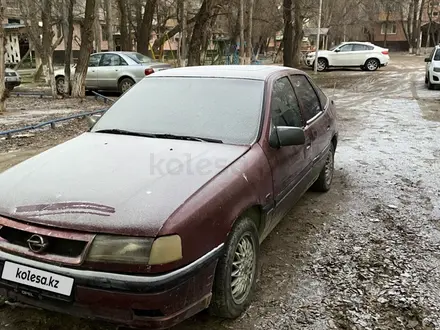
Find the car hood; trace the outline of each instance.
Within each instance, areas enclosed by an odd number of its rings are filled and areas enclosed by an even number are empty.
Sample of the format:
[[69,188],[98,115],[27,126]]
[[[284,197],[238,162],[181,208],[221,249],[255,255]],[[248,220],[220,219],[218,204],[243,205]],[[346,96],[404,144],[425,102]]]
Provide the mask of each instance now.
[[171,215],[197,191],[215,176],[247,151],[249,147],[211,143],[138,137],[97,133],[84,133],[84,134],[34,157],[0,174],[0,215],[36,224],[83,231],[154,237]]

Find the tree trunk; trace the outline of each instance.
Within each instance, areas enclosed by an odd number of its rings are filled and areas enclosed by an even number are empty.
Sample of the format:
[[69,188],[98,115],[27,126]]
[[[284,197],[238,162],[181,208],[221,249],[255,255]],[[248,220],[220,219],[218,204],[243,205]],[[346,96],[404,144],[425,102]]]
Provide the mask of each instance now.
[[386,49],[387,45],[388,30],[388,26],[391,12],[388,8],[387,10],[386,19],[385,23],[385,27],[384,42],[384,46]]
[[245,30],[244,23],[244,1],[246,0],[240,0],[239,15],[239,37],[240,35],[239,44],[240,44],[239,55],[240,64],[243,65],[245,62],[245,41],[244,28]]
[[66,95],[70,95],[71,89],[71,72],[72,58],[73,52],[72,54],[73,38],[73,9],[75,0],[65,0],[64,11],[63,27],[65,38],[65,69],[64,67],[65,75],[65,79],[64,92]]
[[130,39],[128,28],[128,17],[126,4],[126,0],[118,0],[118,3],[120,15],[120,40],[121,50],[124,51],[131,51],[130,46],[131,43],[129,39]]
[[421,28],[422,24],[423,14],[425,7],[425,0],[421,0],[418,16],[416,34],[417,39],[416,46],[416,55],[420,55],[422,43],[422,39]]
[[253,55],[253,45],[252,41],[253,35],[253,18],[254,4],[254,0],[249,0],[249,6],[248,4],[249,13],[248,18],[249,22],[248,23],[247,44],[247,57],[246,62],[247,64],[251,64]]
[[151,36],[152,26],[154,16],[157,2],[157,0],[147,0],[145,7],[145,9],[140,27],[138,27],[139,32],[139,36],[137,42],[137,51],[145,55],[149,55],[149,48]]
[[[1,52],[0,50],[0,114],[4,113],[6,109],[5,108],[5,101],[7,97],[7,91],[5,87],[5,45],[5,33],[4,29],[3,24],[0,24],[0,46],[2,50]],[[2,0],[0,4],[0,22],[3,22],[4,18],[4,14],[5,8],[4,1]]]
[[180,56],[179,63],[180,67],[185,67],[186,63],[187,36],[187,13],[186,9],[185,0],[179,0],[179,1],[180,23],[182,27],[180,42]]
[[292,49],[292,63],[293,67],[297,67],[297,69],[300,65],[300,58],[301,49],[303,34],[303,23],[301,15],[301,8],[300,1],[296,1],[295,4],[294,11],[295,9],[294,29],[294,33]]
[[93,31],[95,7],[95,0],[86,0],[85,14],[83,23],[83,27],[81,31],[81,45],[80,49],[78,62],[75,73],[73,81],[73,85],[72,94],[73,97],[85,97],[85,82],[88,66],[89,59],[91,51],[93,44]]
[[188,51],[188,66],[201,65],[201,49],[203,41],[203,34],[205,29],[206,29],[210,19],[213,6],[214,6],[215,0],[204,0],[200,9],[196,17],[194,26]]
[[293,67],[293,37],[292,14],[292,0],[283,0],[283,14],[284,22],[283,45],[284,49],[283,54],[283,60],[284,66]]
[[94,48],[96,52],[101,52],[102,48],[102,29],[100,21],[99,13],[100,9],[100,1],[98,0],[99,1],[95,1],[95,10],[94,29]]
[[113,10],[111,0],[104,0],[104,3],[106,15],[106,27],[108,46],[108,51],[113,51],[115,48],[114,44],[113,31],[113,23],[112,25],[113,19]]

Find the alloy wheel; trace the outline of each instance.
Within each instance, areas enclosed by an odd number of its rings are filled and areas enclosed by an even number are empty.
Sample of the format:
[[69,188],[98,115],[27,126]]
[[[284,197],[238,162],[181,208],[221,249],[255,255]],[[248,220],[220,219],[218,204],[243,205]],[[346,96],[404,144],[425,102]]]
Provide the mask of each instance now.
[[246,234],[239,240],[232,265],[231,282],[232,298],[237,305],[242,304],[246,299],[251,289],[255,275],[256,267],[256,254],[250,234]]
[[325,181],[328,186],[330,186],[332,182],[333,178],[334,170],[334,156],[333,152],[330,152],[326,161],[325,168]]

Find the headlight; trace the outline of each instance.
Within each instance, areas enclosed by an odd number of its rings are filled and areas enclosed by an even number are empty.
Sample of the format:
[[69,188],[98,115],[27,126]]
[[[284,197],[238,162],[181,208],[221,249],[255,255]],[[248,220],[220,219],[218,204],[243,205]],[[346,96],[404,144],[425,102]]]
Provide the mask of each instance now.
[[156,265],[169,263],[179,260],[183,258],[181,240],[180,236],[176,235],[160,237],[156,239],[148,238],[134,238],[121,236],[103,235],[97,235],[94,240],[91,248],[87,257],[87,261],[94,262],[107,262],[111,263]]
[[180,236],[176,235],[171,236],[159,237],[154,242],[152,246],[149,261],[149,265],[155,265],[164,264],[172,262],[179,260],[183,258],[181,240]]
[[148,264],[152,243],[153,245],[153,239],[147,238],[135,238],[119,236],[105,235],[97,235],[93,242],[86,261],[97,262],[104,262],[128,264]]
[[440,67],[435,67],[434,70],[434,72],[440,72]]

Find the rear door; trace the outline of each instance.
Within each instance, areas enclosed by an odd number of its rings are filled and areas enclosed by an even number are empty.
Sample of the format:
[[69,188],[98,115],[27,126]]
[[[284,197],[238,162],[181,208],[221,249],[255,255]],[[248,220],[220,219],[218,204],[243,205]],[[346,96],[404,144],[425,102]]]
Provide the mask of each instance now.
[[89,59],[89,63],[85,83],[86,89],[97,89],[98,87],[98,69],[102,54],[92,54]]
[[[309,180],[313,180],[320,171],[320,165],[331,140],[329,137],[331,127],[328,116],[316,91],[307,77],[301,74],[291,75],[294,88],[302,109],[302,115],[305,121],[306,145],[308,161],[314,169]],[[326,98],[324,101],[327,102]]]
[[118,79],[120,75],[120,71],[129,64],[119,55],[113,53],[103,54],[98,71],[98,79],[99,89],[108,90],[117,90],[118,86]]
[[354,44],[352,54],[353,52],[352,61],[352,65],[355,66],[363,66],[367,60],[369,57],[370,59],[371,51],[375,48],[372,46],[370,46],[362,44]]

